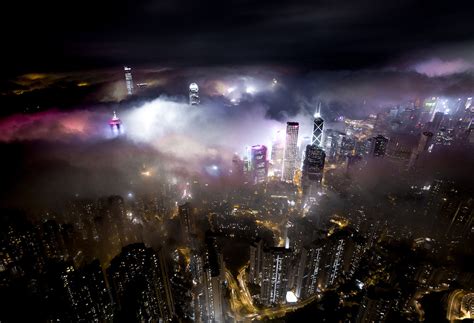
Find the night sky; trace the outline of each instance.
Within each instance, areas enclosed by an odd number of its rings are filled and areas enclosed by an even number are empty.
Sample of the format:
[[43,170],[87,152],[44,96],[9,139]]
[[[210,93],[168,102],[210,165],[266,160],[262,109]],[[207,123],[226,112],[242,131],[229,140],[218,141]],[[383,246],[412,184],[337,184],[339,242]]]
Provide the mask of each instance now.
[[[133,66],[136,81],[152,81],[153,94],[185,95],[186,83],[234,76],[285,77],[288,92],[293,93],[297,90],[306,101],[323,100],[346,106],[357,100],[375,105],[406,101],[417,97],[436,95],[457,96],[469,95],[474,85],[473,69],[474,63],[472,1],[384,1],[383,6],[377,1],[205,1],[84,1],[70,3],[59,1],[10,1],[2,3],[3,17],[1,21],[3,63],[0,78],[0,116],[37,109],[82,107],[104,102],[116,102],[124,99],[122,66]],[[300,108],[288,101],[283,110],[296,111]]]
[[379,1],[283,1],[279,0],[247,1],[194,1],[188,0],[170,1],[137,0],[99,1],[84,0],[76,2],[52,1],[7,1],[1,4],[4,15],[0,23],[2,30],[3,77],[34,71],[52,72],[120,66],[124,64],[141,65],[145,64],[191,66],[267,64],[299,65],[306,68],[330,70],[352,70],[403,65],[432,54],[443,59],[452,59],[459,55],[465,56],[472,45],[474,26],[471,7],[473,1],[384,1],[382,6]]

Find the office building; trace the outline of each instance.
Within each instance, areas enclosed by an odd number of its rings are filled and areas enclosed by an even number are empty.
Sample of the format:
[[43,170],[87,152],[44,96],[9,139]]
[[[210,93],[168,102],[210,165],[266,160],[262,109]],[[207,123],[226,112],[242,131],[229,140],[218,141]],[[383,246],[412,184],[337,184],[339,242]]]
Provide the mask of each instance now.
[[298,141],[299,123],[295,122],[287,122],[286,137],[284,157],[283,173],[282,178],[284,181],[291,182],[293,181],[297,165],[297,157],[298,149],[297,147]]

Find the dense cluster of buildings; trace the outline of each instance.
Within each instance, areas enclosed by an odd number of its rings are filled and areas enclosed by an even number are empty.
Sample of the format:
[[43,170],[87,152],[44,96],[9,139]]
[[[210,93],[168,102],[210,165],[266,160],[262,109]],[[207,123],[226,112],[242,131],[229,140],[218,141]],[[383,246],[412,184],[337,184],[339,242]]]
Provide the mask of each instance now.
[[[96,200],[74,198],[61,213],[43,215],[42,221],[28,221],[19,214],[2,214],[0,232],[0,291],[9,298],[1,300],[7,309],[0,319],[30,321],[32,312],[43,321],[148,322],[168,321],[233,322],[290,315],[306,306],[322,303],[324,310],[316,308],[314,313],[327,320],[359,322],[416,321],[428,314],[429,304],[447,309],[443,315],[449,319],[472,318],[474,283],[472,269],[462,263],[462,257],[474,239],[474,197],[455,180],[436,174],[431,178],[423,177],[423,171],[436,154],[453,149],[471,149],[474,143],[473,108],[469,99],[452,102],[437,98],[429,99],[391,108],[364,120],[339,120],[339,126],[329,130],[319,108],[312,119],[312,135],[301,134],[299,122],[289,122],[279,132],[269,149],[264,145],[249,146],[245,157],[233,156],[229,186],[193,179],[186,183],[166,181],[152,193],[142,196],[130,193],[124,198],[116,195]],[[378,187],[366,192],[358,175],[365,173],[383,174],[404,188],[403,192]],[[198,87],[191,84],[189,98],[191,106],[199,103]],[[120,131],[120,120],[115,114],[109,125]],[[34,306],[30,313],[21,311],[22,300]],[[402,223],[405,217],[418,225]]]

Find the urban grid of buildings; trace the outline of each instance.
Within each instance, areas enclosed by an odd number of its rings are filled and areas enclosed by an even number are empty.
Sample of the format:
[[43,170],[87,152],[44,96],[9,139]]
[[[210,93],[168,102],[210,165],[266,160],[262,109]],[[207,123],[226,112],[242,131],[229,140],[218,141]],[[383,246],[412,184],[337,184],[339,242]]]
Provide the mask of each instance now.
[[[390,108],[364,120],[342,120],[343,130],[328,128],[321,105],[316,106],[311,134],[302,133],[298,122],[289,120],[276,136],[271,147],[252,142],[244,156],[234,155],[230,176],[233,184],[226,188],[212,190],[211,184],[197,178],[185,183],[166,181],[147,196],[112,196],[96,200],[76,198],[70,201],[62,214],[56,214],[45,221],[32,221],[20,213],[2,217],[0,260],[0,288],[12,295],[26,294],[30,301],[36,302],[40,321],[120,322],[239,322],[297,316],[299,312],[313,308],[316,318],[356,322],[417,321],[428,315],[429,297],[438,297],[446,319],[474,318],[474,279],[472,268],[455,267],[448,254],[473,243],[474,198],[457,183],[444,177],[437,177],[421,184],[417,177],[431,158],[439,152],[454,149],[474,149],[474,108],[471,97],[447,102],[434,97]],[[359,175],[365,172],[388,172],[395,167],[399,172],[394,174],[407,189],[407,196],[365,197],[359,188]],[[396,223],[397,219],[381,216],[389,210],[420,219],[424,226],[418,232]],[[198,106],[200,102],[198,84],[189,85],[189,105]],[[125,67],[126,86],[129,96],[134,94],[131,68]],[[122,123],[115,113],[109,123],[112,130],[120,132]],[[331,197],[338,195],[343,201],[343,207],[331,207]],[[161,235],[162,241],[149,240],[152,231]],[[13,299],[1,304],[23,303]]]

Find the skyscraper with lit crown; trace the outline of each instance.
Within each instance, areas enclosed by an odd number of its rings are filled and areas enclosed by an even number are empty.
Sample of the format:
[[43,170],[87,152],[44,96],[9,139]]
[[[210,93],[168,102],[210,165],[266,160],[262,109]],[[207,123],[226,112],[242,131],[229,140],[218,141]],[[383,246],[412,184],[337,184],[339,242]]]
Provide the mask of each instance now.
[[323,137],[323,133],[324,121],[321,117],[320,111],[321,107],[321,103],[320,102],[317,110],[314,115],[313,127],[313,131],[311,143],[312,145],[316,145],[318,147],[322,147]]

